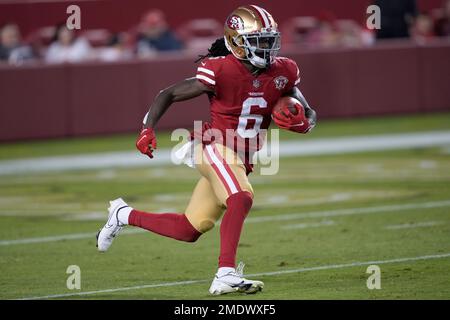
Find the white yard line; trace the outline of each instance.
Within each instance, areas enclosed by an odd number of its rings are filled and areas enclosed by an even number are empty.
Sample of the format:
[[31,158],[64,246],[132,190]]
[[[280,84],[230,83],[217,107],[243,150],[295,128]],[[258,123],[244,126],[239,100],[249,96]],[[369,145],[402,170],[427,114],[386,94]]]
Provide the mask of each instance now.
[[[396,212],[409,210],[434,208],[450,206],[450,200],[439,201],[393,205],[367,207],[317,211],[302,213],[296,213],[279,215],[275,215],[256,217],[250,217],[245,220],[245,224],[279,221],[287,221],[308,218],[317,218],[356,215],[369,214],[387,212]],[[75,234],[70,234],[54,236],[30,238],[7,240],[0,240],[0,246],[5,246],[21,244],[30,244],[61,241],[64,240],[72,240],[90,238],[95,236],[95,233],[79,233]],[[143,232],[146,230],[138,229],[127,229],[121,234],[133,234]]]
[[[376,135],[319,139],[301,139],[290,141],[281,141],[279,151],[280,157],[304,156],[338,154],[371,151],[441,146],[450,146],[450,131],[432,131],[430,132]],[[72,170],[108,168],[115,167],[132,167],[164,165],[171,165],[171,149],[161,149],[156,152],[154,159],[150,160],[136,151],[112,152],[97,154],[90,154],[67,156],[57,156],[40,158],[7,160],[0,161],[0,175],[19,174],[41,172],[52,172]]]
[[392,230],[407,229],[425,227],[429,227],[439,225],[443,223],[444,222],[438,221],[427,221],[425,222],[411,223],[392,225],[387,225],[385,228],[385,229]]
[[414,261],[426,260],[435,259],[446,258],[450,257],[450,253],[444,253],[446,254],[431,255],[427,255],[415,257],[410,257],[400,258],[385,260],[378,260],[363,262],[356,262],[344,264],[340,264],[320,266],[314,267],[286,270],[260,273],[244,275],[250,277],[278,275],[311,271],[335,269],[353,267],[368,265],[373,265],[393,263],[409,262]]
[[[56,236],[40,237],[32,238],[28,238],[9,240],[0,240],[0,246],[5,246],[21,244],[31,244],[51,242],[55,242],[69,240],[76,240],[90,238],[94,238],[96,235],[96,233],[82,233],[68,234]],[[147,231],[145,230],[136,228],[132,229],[123,230],[121,234],[132,234],[143,233]]]
[[255,217],[250,217],[245,220],[246,223],[259,223],[269,221],[286,221],[307,218],[329,217],[353,215],[357,215],[387,212],[393,212],[418,209],[424,209],[450,206],[450,200],[445,200],[443,201],[436,201],[432,202],[416,203],[392,205],[368,207],[357,208],[353,208],[330,210],[302,213],[298,213],[278,215]]
[[322,221],[315,223],[309,223],[291,224],[282,226],[279,228],[285,230],[302,229],[313,228],[327,226],[331,226],[335,225],[335,222],[331,220],[324,220],[326,221]]
[[[355,262],[343,264],[336,264],[302,268],[278,271],[258,273],[254,274],[246,274],[245,277],[273,276],[296,273],[301,273],[311,271],[315,271],[337,269],[356,267],[368,265],[376,265],[394,263],[399,263],[435,259],[450,258],[450,253],[444,253],[446,254],[429,255],[383,260],[378,260],[362,262]],[[94,294],[119,292],[152,288],[176,286],[182,286],[203,283],[211,281],[211,279],[202,279],[200,280],[193,280],[173,282],[169,282],[136,286],[107,289],[101,290],[50,295],[20,298],[17,300],[37,300],[41,299],[64,298],[70,297],[92,295]]]

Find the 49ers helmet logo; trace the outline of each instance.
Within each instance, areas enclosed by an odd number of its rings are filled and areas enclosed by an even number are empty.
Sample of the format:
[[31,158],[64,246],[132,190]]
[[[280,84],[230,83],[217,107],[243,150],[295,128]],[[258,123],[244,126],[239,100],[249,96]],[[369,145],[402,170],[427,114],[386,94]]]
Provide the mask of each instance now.
[[227,21],[227,26],[231,29],[236,30],[240,30],[244,28],[244,24],[242,19],[238,16],[237,15],[233,15],[229,17]]

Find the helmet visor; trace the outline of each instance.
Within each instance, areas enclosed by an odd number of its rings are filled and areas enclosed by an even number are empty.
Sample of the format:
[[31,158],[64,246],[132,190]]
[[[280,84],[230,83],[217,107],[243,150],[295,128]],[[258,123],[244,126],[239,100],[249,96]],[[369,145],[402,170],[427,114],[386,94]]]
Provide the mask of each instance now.
[[270,33],[255,33],[243,35],[239,42],[242,43],[241,47],[245,48],[247,59],[251,61],[255,56],[260,59],[265,61],[264,65],[267,66],[273,62],[279,51],[281,46],[280,43],[280,32],[272,32]]
[[279,50],[280,48],[280,37],[279,33],[273,33],[275,34],[255,35],[247,35],[246,38],[248,42],[249,45],[257,50]]

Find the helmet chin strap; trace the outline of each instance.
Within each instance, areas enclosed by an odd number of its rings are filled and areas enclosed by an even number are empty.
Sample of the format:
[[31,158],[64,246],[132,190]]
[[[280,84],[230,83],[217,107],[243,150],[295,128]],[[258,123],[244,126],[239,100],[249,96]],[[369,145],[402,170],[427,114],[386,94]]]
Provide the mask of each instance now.
[[256,48],[252,47],[246,37],[244,37],[244,41],[246,45],[245,50],[246,56],[248,61],[254,66],[258,68],[262,69],[267,67],[267,61],[263,58],[262,58],[255,54]]
[[267,68],[269,63],[268,63],[266,59],[260,57],[255,53],[256,49],[257,48],[251,49],[249,48],[251,48],[249,42],[248,44],[248,40],[244,39],[247,45],[247,47],[245,47],[246,59],[238,56],[236,54],[232,49],[226,37],[224,37],[225,41],[224,40],[226,48],[237,58],[236,59],[249,61],[254,67],[261,69]]
[[258,68],[262,69],[267,67],[267,63],[266,59],[264,59],[256,55],[254,51],[256,50],[256,49],[254,50],[248,50],[247,53],[247,58],[250,63],[254,66]]

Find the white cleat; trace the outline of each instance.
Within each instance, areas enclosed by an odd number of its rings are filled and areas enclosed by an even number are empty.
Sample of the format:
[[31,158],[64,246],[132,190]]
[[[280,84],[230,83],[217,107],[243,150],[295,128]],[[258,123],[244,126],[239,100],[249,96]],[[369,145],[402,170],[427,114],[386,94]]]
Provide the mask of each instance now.
[[250,294],[256,293],[260,291],[265,287],[263,281],[249,280],[242,277],[243,264],[238,266],[239,271],[232,271],[224,275],[220,276],[216,275],[208,291],[213,295],[219,295],[236,292]]
[[104,252],[108,250],[112,243],[114,239],[120,232],[123,228],[123,224],[119,222],[118,217],[118,212],[123,209],[129,207],[122,198],[119,198],[110,202],[110,206],[108,209],[109,213],[107,222],[103,227],[97,234],[97,247],[100,252]]

